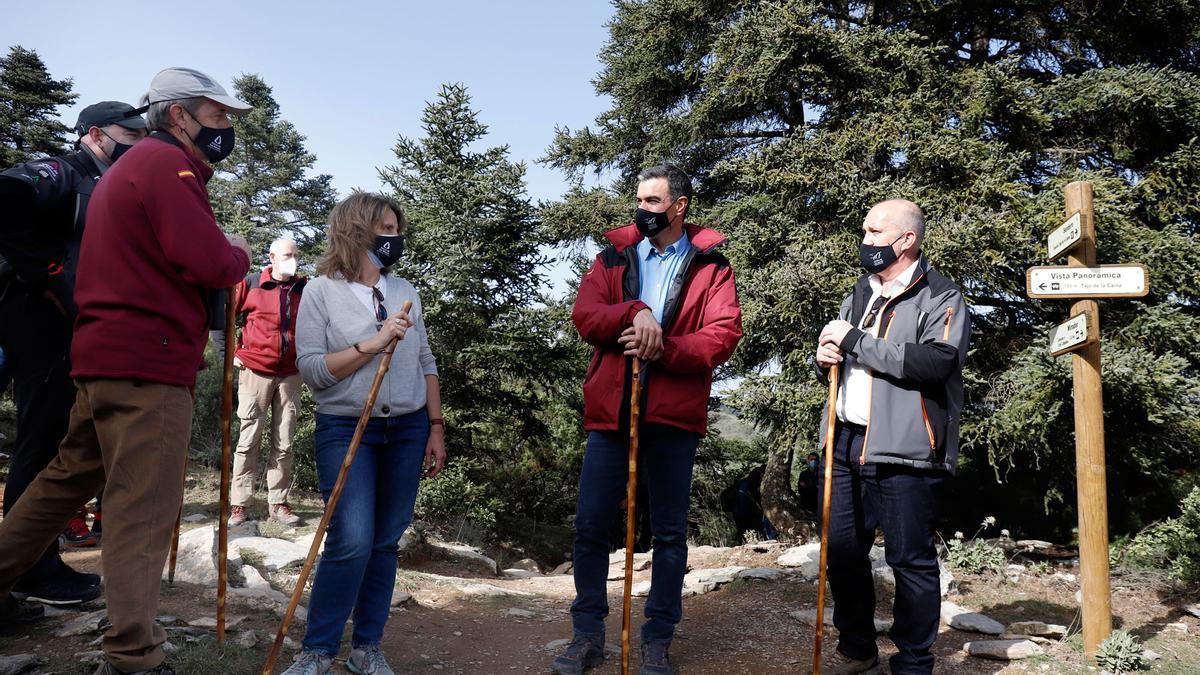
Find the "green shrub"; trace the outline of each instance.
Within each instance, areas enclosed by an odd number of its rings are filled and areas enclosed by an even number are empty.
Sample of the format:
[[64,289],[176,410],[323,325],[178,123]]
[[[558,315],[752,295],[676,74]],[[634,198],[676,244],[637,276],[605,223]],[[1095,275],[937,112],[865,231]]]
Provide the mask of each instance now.
[[495,528],[497,513],[503,506],[498,500],[487,497],[487,488],[471,480],[468,474],[474,463],[466,460],[453,461],[437,478],[422,481],[416,501],[416,514],[418,519],[457,525],[468,523],[490,532]]
[[1116,557],[1122,564],[1136,568],[1164,569],[1171,577],[1187,583],[1200,583],[1200,487],[1194,487],[1183,499],[1180,506],[1181,514],[1175,518],[1171,518],[1148,527],[1127,543]]
[[995,517],[989,516],[984,519],[979,529],[969,540],[965,540],[962,532],[956,532],[954,538],[947,542],[947,561],[953,567],[962,572],[970,574],[977,574],[987,571],[997,571],[1006,563],[1007,559],[1003,550],[993,544],[978,538],[978,535],[995,523]]
[[1096,656],[1096,662],[1103,670],[1117,675],[1143,669],[1143,647],[1135,636],[1123,630],[1115,630],[1110,635],[1099,647]]

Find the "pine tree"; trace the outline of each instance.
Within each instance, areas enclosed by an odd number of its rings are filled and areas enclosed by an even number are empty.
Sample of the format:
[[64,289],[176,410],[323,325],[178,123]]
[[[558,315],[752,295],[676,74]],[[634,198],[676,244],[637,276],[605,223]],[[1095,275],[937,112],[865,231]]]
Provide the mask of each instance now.
[[265,255],[271,241],[281,236],[296,240],[303,256],[311,262],[324,247],[326,219],[337,198],[328,174],[311,174],[317,158],[304,147],[305,137],[297,131],[293,124],[283,119],[271,88],[258,75],[248,74],[234,81],[235,96],[254,107],[247,115],[233,118],[237,141],[230,156],[215,166],[217,173],[209,185],[217,220],[225,230],[245,237],[256,254]]
[[[449,84],[424,108],[421,139],[400,137],[394,149],[397,164],[380,170],[381,177],[405,206],[409,224],[405,253],[397,270],[420,290],[431,346],[438,362],[447,422],[449,451],[460,469],[453,479],[468,481],[463,490],[474,495],[482,485],[485,504],[473,510],[476,520],[486,510],[509,517],[536,519],[549,514],[563,515],[573,502],[573,493],[564,483],[562,452],[577,459],[581,436],[576,425],[560,423],[564,415],[575,421],[578,411],[569,411],[575,392],[581,351],[572,334],[561,327],[568,322],[569,306],[542,296],[544,264],[536,209],[525,192],[525,165],[508,160],[508,146],[482,148],[488,133],[462,84]],[[426,503],[439,488],[437,481],[422,488]],[[447,501],[470,511],[466,497]],[[550,438],[572,438],[565,445]]]
[[18,46],[12,46],[7,56],[0,57],[0,167],[9,167],[38,156],[55,155],[66,151],[69,128],[58,120],[57,107],[72,104],[78,95],[71,93],[72,79],[53,80],[44,63],[35,51]]
[[[1182,496],[1200,444],[1200,311],[1200,282],[1193,259],[1200,220],[1200,9],[1183,0],[1153,0],[1139,4],[1016,0],[972,3],[852,1],[619,0],[596,89],[613,103],[591,129],[561,130],[546,160],[578,178],[587,170],[617,172],[613,192],[627,195],[638,168],[672,157],[699,180],[696,216],[731,236],[728,254],[737,270],[747,332],[733,364],[742,380],[734,403],[768,433],[772,447],[763,493],[769,517],[785,532],[801,518],[790,487],[792,457],[819,447],[816,431],[824,394],[810,373],[816,337],[858,275],[856,254],[862,220],[871,203],[896,196],[922,204],[930,221],[926,252],[936,266],[966,289],[976,333],[968,365],[958,506],[953,517],[971,521],[989,513],[1018,522],[1031,534],[1066,536],[1074,519],[1073,425],[1068,358],[1047,356],[1045,331],[1066,318],[1067,303],[1026,300],[1023,270],[1046,262],[1045,235],[1064,219],[1062,186],[1080,178],[1095,183],[1100,262],[1144,261],[1150,267],[1151,295],[1141,301],[1102,302],[1109,489],[1114,534],[1170,512]],[[568,242],[615,223],[581,222],[573,232],[561,224],[558,231]],[[597,199],[580,189],[557,212],[578,212]]]

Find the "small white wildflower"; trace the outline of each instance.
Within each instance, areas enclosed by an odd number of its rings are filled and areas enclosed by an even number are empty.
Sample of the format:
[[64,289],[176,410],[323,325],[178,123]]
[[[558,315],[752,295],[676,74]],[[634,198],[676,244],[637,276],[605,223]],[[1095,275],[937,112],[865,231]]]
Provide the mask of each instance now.
[[1002,529],[1000,532],[1001,536],[1006,538],[1010,537],[1010,531],[1006,529]]
[[986,527],[990,526],[995,524],[996,520],[995,516],[988,516],[984,518],[982,525]]
[[954,538],[960,540],[964,539],[964,535],[962,531],[956,531],[954,535]]

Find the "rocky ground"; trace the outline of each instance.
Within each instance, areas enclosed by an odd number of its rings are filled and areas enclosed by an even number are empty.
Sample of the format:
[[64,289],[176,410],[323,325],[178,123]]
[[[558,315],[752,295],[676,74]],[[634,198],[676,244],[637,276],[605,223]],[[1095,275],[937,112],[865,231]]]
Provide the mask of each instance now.
[[[398,673],[488,673],[541,672],[569,635],[569,609],[573,587],[568,564],[551,571],[530,560],[496,560],[469,546],[411,533],[404,539],[391,616],[383,647]],[[215,643],[215,505],[210,477],[198,473],[190,482],[175,583],[163,583],[159,618],[169,635],[172,662],[179,673],[259,673],[310,542],[320,504],[309,498],[298,509],[311,524],[296,530],[254,521],[232,532],[229,549],[231,583],[226,643]],[[682,622],[671,654],[680,673],[800,673],[809,671],[815,619],[817,546],[770,542],[730,548],[694,547],[690,551]],[[1073,560],[1033,563],[1017,557],[1002,574],[966,575],[944,571],[943,629],[935,646],[938,673],[1088,673],[1082,659],[1077,610],[1078,572]],[[1155,654],[1149,668],[1162,673],[1200,673],[1200,606],[1158,579],[1116,576],[1113,591],[1115,624],[1137,634]],[[50,618],[25,630],[0,634],[0,673],[91,673],[104,623],[103,601],[67,611],[52,610]],[[623,551],[612,555],[608,591],[614,605],[608,624],[610,660],[595,673],[619,673],[620,600],[623,583]],[[877,548],[873,555],[879,603],[880,646],[885,656],[894,651],[885,634],[890,621],[891,573]],[[650,555],[635,555],[634,612],[636,626],[652,570]],[[79,569],[102,571],[99,550],[69,551],[68,561]],[[304,609],[300,609],[276,673],[282,670],[303,634]],[[826,628],[826,645],[836,645],[836,629]]]

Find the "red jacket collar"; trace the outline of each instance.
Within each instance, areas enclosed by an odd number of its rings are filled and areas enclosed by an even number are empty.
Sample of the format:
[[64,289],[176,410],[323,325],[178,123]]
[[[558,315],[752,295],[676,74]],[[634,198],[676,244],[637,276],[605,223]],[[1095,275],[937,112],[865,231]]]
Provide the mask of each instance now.
[[[260,274],[259,282],[259,286],[263,288],[272,288],[285,282],[275,281],[271,274],[273,266],[269,265],[264,268]],[[306,277],[300,275],[296,275],[289,281],[293,283],[301,283],[307,281]]]
[[[720,245],[727,241],[726,237],[718,231],[691,224],[684,224],[690,243],[702,254],[707,254]],[[638,230],[635,223],[631,223],[608,231],[604,234],[619,251],[638,244],[644,238]]]

